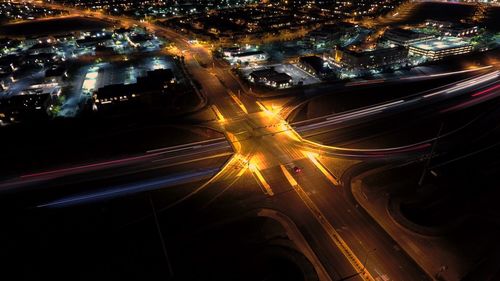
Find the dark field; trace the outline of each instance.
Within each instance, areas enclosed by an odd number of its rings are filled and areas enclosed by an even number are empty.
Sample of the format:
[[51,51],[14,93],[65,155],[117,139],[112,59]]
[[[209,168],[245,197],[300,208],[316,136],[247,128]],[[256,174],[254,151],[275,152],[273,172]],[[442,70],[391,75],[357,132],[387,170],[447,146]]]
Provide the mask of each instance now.
[[36,20],[38,21],[25,22],[0,26],[0,35],[9,36],[22,36],[41,35],[54,34],[82,30],[90,30],[104,28],[111,26],[113,24],[102,21],[84,17],[65,17],[67,18]]
[[[472,5],[466,5],[455,3],[434,3],[428,2],[418,4],[412,9],[399,18],[394,18],[390,20],[395,22],[393,23],[402,24],[418,24],[428,19],[438,20],[442,21],[459,22],[460,20],[464,23],[472,23],[471,20],[479,7]],[[479,25],[493,31],[500,31],[500,7],[487,6],[482,18],[479,21]]]

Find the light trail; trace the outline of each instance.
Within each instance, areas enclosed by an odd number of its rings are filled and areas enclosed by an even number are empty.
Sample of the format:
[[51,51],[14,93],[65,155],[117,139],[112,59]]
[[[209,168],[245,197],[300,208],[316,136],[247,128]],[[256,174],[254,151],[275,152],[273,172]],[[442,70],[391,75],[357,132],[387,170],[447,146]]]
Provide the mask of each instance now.
[[151,153],[168,151],[169,152],[178,151],[186,149],[190,149],[197,148],[201,147],[208,143],[217,142],[226,142],[226,139],[223,137],[219,137],[221,138],[212,139],[196,142],[185,144],[178,145],[155,149],[145,151],[147,152],[145,153]]
[[111,187],[105,190],[99,191],[92,193],[88,193],[71,196],[60,199],[36,206],[39,208],[48,207],[63,207],[109,199],[140,192],[149,191],[174,186],[182,184],[205,179],[211,176],[218,171],[218,168],[214,168],[193,173],[173,175],[160,179]]
[[[418,102],[421,98],[426,99],[437,96],[437,95],[446,94],[463,90],[478,86],[498,78],[500,71],[491,72],[453,85],[446,89],[440,90],[436,92],[422,95],[415,95],[410,98],[393,101],[373,106],[363,108],[331,116],[327,116],[323,117],[324,121],[314,123],[309,125],[297,126],[295,128],[297,132],[303,132],[308,130],[312,130],[348,121],[355,120],[360,118],[374,115],[392,109],[405,106],[411,103]],[[299,122],[294,125],[300,124],[302,122]]]
[[[220,170],[213,169],[190,174],[173,175],[167,178],[128,185],[112,187],[108,190],[90,194],[82,194],[50,202],[38,207],[54,207],[88,202],[164,187],[170,184],[175,185],[186,180],[201,177],[210,177],[208,181],[185,196],[163,209],[168,209],[188,199],[216,181],[227,182],[239,177],[245,172],[247,161],[258,149],[260,144],[254,140],[271,134],[274,135],[279,132],[286,132],[287,137],[279,139],[280,145],[294,145],[298,143],[310,149],[324,148],[328,153],[336,153],[346,155],[355,155],[363,157],[382,157],[392,153],[400,153],[429,148],[428,142],[404,147],[381,149],[346,149],[324,146],[305,140],[283,120],[278,123],[273,123],[274,119],[263,121],[259,120],[258,128],[252,127],[258,135],[252,135],[243,146],[242,140],[230,132],[229,126],[222,126],[226,135],[236,152],[225,164]],[[289,182],[337,247],[341,250],[343,254],[364,280],[374,280],[367,270],[340,236],[308,195],[284,166],[280,165],[283,173]],[[340,115],[323,118],[323,124],[333,124],[362,118],[407,105],[417,101],[417,97],[413,99],[393,101],[356,110]],[[148,156],[160,153],[188,152],[187,156],[191,156],[190,150],[200,149],[204,152],[209,152],[216,149],[221,144],[215,143],[201,143],[190,146],[181,146],[173,148],[161,148],[157,150],[148,151]],[[255,164],[250,163],[248,167],[261,184],[269,188],[268,194],[273,195],[271,188]],[[310,159],[323,174],[334,184],[333,177],[329,178],[327,169],[318,161],[315,155],[310,154]],[[462,91],[460,87],[476,85],[484,80],[471,80],[466,84],[458,85],[433,95],[438,95],[451,90]],[[213,104],[212,109],[221,124],[228,120],[230,124],[235,120],[230,117],[226,120],[217,107]],[[240,99],[230,92],[230,96],[244,112],[248,112]],[[256,120],[254,116],[246,116],[241,119],[249,123]],[[258,103],[259,107],[274,117],[275,113]],[[278,126],[282,130],[274,131],[263,128]],[[168,33],[165,29],[153,26],[154,30],[162,30],[163,34]],[[125,20],[121,18],[122,22],[135,23],[131,20]],[[383,81],[374,80],[366,83],[379,83]],[[271,151],[270,157],[280,154]],[[239,171],[232,167],[241,167]],[[212,171],[213,175],[204,174]],[[186,40],[183,38],[175,42]],[[253,140],[254,144],[247,144]],[[225,108],[219,103],[221,109]],[[247,148],[252,145],[256,147]],[[261,135],[260,131],[265,131]]]
[[472,94],[471,96],[474,97],[480,96],[493,91],[499,88],[500,88],[500,84],[495,86],[494,86],[485,90]]

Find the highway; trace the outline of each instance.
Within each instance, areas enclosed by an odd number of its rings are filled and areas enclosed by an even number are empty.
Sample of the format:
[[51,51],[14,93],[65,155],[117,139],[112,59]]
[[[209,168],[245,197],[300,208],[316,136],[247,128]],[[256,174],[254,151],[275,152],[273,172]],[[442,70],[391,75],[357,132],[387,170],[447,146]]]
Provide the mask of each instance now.
[[[22,187],[31,190],[40,186],[63,186],[72,190],[39,197],[35,205],[40,208],[69,206],[161,188],[169,188],[178,185],[185,187],[177,191],[170,202],[160,211],[179,210],[186,208],[208,208],[224,194],[234,193],[235,204],[244,205],[248,208],[270,208],[278,210],[292,219],[303,234],[328,274],[330,280],[394,280],[432,280],[409,256],[399,250],[392,238],[379,227],[377,223],[358,208],[346,195],[339,178],[322,164],[322,157],[330,157],[345,169],[361,160],[385,158],[391,155],[404,156],[428,152],[432,139],[402,147],[375,149],[361,149],[336,147],[314,143],[304,138],[310,135],[325,132],[334,134],[336,126],[350,124],[447,101],[447,110],[459,110],[496,97],[500,92],[498,85],[499,71],[495,70],[421,95],[375,105],[291,125],[279,112],[290,112],[285,108],[270,108],[251,97],[224,65],[212,59],[210,51],[201,46],[189,44],[185,37],[164,27],[127,18],[109,16],[94,12],[82,12],[86,15],[118,21],[123,24],[144,26],[171,41],[183,52],[186,69],[202,86],[202,93],[209,99],[210,107],[217,120],[207,125],[224,133],[225,138],[155,150],[127,158],[23,175],[0,184],[0,190],[11,191]],[[42,3],[51,7],[66,9],[75,14],[83,13],[75,9],[52,4]],[[94,191],[84,190],[88,185],[105,187]],[[301,167],[304,172],[296,173],[294,167]],[[111,177],[117,181],[107,181]]]

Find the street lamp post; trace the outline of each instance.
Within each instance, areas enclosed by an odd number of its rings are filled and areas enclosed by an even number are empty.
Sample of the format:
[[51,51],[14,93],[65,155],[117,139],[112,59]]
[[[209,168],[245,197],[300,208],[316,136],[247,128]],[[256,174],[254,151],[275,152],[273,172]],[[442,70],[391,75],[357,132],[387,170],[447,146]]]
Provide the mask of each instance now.
[[444,125],[444,123],[441,123],[441,124],[436,137],[434,141],[430,152],[430,156],[429,156],[425,165],[418,183],[419,186],[422,186],[423,183],[429,166],[434,153],[436,148],[437,143],[441,135]]
[[376,251],[376,248],[374,248],[370,250],[365,253],[365,259],[364,259],[362,272],[363,274],[366,270],[366,265],[368,261],[369,254],[370,254]]
[[170,261],[166,246],[164,239],[158,219],[156,209],[150,194],[149,195],[149,202],[151,206],[153,212],[153,216],[155,223],[156,228],[160,239],[161,245],[164,255],[167,264],[168,274],[168,278],[171,278],[173,275],[173,270]]

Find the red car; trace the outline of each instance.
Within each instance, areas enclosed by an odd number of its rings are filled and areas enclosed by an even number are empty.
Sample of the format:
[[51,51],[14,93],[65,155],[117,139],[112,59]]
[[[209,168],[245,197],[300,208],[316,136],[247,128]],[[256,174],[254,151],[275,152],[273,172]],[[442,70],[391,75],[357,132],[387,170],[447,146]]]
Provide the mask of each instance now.
[[293,172],[297,174],[302,172],[302,169],[299,167],[296,166],[292,168]]

